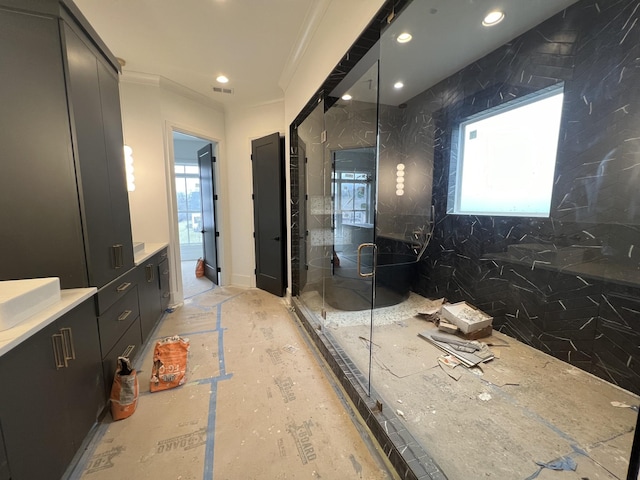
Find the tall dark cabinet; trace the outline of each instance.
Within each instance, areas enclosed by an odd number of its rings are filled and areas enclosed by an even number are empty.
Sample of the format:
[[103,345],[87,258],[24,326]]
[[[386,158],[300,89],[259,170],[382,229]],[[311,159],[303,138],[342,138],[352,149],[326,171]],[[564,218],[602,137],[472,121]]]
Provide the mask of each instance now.
[[53,276],[60,278],[62,288],[94,286],[100,288],[134,267],[129,210],[124,167],[122,130],[118,86],[118,63],[98,38],[72,2],[65,0],[0,0],[0,137],[0,192],[3,207],[0,211],[0,222],[3,231],[0,237],[0,280]]

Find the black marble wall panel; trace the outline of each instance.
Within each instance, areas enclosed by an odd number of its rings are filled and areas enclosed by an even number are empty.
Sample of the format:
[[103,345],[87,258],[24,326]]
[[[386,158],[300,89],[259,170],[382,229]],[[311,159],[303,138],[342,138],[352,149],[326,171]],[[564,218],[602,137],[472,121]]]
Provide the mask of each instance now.
[[[636,372],[640,354],[640,254],[638,250],[640,215],[640,151],[640,30],[636,25],[640,12],[638,0],[626,0],[607,3],[583,0],[407,102],[404,123],[420,123],[433,133],[432,148],[423,148],[423,163],[433,167],[434,234],[414,284],[414,290],[428,297],[443,296],[452,301],[466,300],[494,316],[496,327],[522,341],[639,394],[640,380]],[[550,219],[532,218],[452,215],[447,205],[455,184],[451,166],[457,161],[455,130],[464,117],[550,86],[564,81],[564,101]],[[419,148],[429,145],[427,141],[417,141]]]
[[[428,117],[424,121],[416,122],[413,115],[407,114],[405,105],[400,107],[380,104],[378,111],[379,119],[378,195],[377,200],[376,231],[377,235],[403,239],[410,243],[420,240],[414,233],[427,230],[431,219],[431,192],[433,165],[424,159],[432,158],[433,144],[433,130]],[[397,170],[398,164],[404,165],[404,188],[401,196],[397,194]]]

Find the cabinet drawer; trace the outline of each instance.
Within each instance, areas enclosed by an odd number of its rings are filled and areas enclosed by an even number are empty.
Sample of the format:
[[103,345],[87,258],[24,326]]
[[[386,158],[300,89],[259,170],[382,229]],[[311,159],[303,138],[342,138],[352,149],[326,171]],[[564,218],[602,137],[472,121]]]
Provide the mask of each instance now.
[[139,317],[138,292],[137,287],[135,284],[127,293],[98,318],[98,324],[100,339],[101,350],[103,355],[112,349],[114,345],[130,326]]
[[123,275],[119,277],[99,290],[96,296],[97,308],[97,314],[101,315],[117,301],[131,291],[136,284],[136,269],[134,268]]
[[140,329],[139,318],[135,318],[134,322],[130,325],[128,329],[116,343],[113,347],[103,358],[102,364],[105,381],[105,386],[108,397],[110,394],[117,364],[117,358],[126,354],[133,364],[140,352],[142,343]]

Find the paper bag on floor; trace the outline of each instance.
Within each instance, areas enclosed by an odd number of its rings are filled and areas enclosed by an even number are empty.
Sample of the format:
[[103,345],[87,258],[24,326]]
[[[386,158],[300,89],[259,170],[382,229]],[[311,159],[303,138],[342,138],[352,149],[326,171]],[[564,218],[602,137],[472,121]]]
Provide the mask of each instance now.
[[203,258],[199,258],[196,263],[195,274],[197,278],[202,278],[205,274],[205,267]]
[[157,341],[154,348],[152,374],[150,384],[150,391],[153,392],[174,388],[185,383],[186,377],[187,360],[189,347],[189,340],[177,336],[173,336]]
[[112,416],[114,420],[119,420],[127,418],[133,414],[136,408],[139,394],[139,385],[136,370],[132,368],[129,358],[125,357],[118,357],[116,370],[110,394],[110,407]]

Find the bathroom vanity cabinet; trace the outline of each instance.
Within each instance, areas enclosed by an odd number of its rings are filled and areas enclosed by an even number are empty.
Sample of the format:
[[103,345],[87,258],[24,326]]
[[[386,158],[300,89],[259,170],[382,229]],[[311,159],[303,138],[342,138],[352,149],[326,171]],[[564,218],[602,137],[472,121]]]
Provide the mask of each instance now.
[[150,335],[168,305],[169,292],[168,281],[162,281],[169,276],[167,247],[162,247],[156,253],[152,253],[138,262],[137,266],[99,290],[96,299],[105,387],[108,396],[112,385],[118,357],[124,355],[133,361],[137,358]]
[[0,211],[3,234],[0,240],[0,280],[43,277],[60,277],[61,288],[102,287],[134,266],[128,199],[126,188],[118,81],[119,63],[106,48],[72,2],[65,0],[0,0],[0,56],[2,63],[0,98],[0,141],[3,170],[0,180],[3,204],[12,206]]
[[164,311],[167,307],[170,294],[169,292],[168,277],[169,273],[168,262],[168,253],[166,248],[165,248],[137,267],[137,271],[138,293],[140,301],[140,323],[142,338],[142,342],[146,341]]
[[3,386],[0,398],[0,421],[11,480],[57,479],[61,477],[106,405],[98,331],[93,298],[89,298],[0,357],[0,382]]

